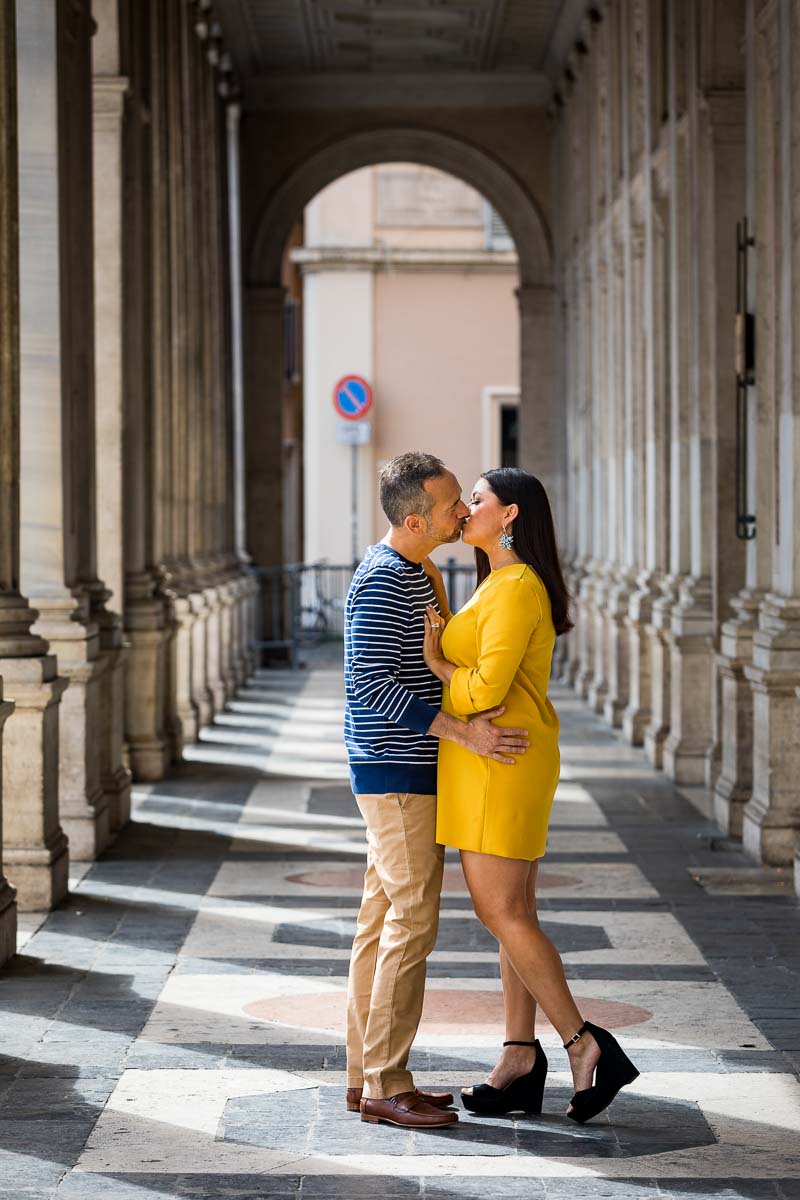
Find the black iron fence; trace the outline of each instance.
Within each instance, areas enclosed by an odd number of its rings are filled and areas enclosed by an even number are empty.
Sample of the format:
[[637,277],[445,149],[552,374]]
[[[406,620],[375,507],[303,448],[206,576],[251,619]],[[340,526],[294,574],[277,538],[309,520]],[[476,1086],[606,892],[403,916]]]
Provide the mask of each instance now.
[[[259,578],[261,586],[261,640],[256,643],[264,661],[283,661],[294,667],[300,666],[302,649],[343,641],[345,601],[354,569],[353,565],[332,564],[324,562],[252,568]],[[474,566],[462,564],[451,558],[440,566],[447,590],[451,609],[455,612],[466,601],[476,585]]]

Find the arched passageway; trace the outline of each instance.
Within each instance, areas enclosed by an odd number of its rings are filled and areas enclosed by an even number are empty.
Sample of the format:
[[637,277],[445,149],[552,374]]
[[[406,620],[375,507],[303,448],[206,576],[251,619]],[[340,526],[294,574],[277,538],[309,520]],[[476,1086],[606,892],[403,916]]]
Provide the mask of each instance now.
[[247,206],[254,215],[244,249],[245,277],[246,478],[249,541],[259,562],[266,564],[283,561],[278,537],[280,505],[279,435],[281,380],[280,356],[283,292],[280,281],[281,262],[290,228],[311,198],[339,177],[361,167],[395,161],[416,162],[443,170],[471,184],[500,213],[513,237],[519,258],[520,374],[520,444],[522,459],[542,478],[559,512],[563,507],[565,460],[565,414],[556,399],[560,366],[557,300],[553,282],[553,241],[536,195],[520,180],[515,171],[484,146],[435,128],[380,126],[347,133],[320,147],[315,146],[285,176],[263,182],[261,194],[247,197]]

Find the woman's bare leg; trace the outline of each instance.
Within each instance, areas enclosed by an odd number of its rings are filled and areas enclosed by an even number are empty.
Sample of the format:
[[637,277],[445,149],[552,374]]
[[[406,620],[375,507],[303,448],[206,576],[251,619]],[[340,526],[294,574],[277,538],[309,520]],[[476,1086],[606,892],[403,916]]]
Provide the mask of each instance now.
[[[517,975],[565,1043],[584,1023],[566,981],[562,963],[555,946],[540,928],[536,911],[529,911],[527,889],[530,866],[528,862],[462,850],[461,855],[464,874],[477,916],[499,941]],[[595,1065],[599,1057],[599,1048],[591,1035],[586,1034],[568,1050],[576,1091],[591,1085]]]
[[[505,1040],[532,1042],[535,1038],[535,1028],[537,1007],[536,1002],[515,970],[502,946],[500,950],[500,963],[505,1015]],[[493,1087],[504,1088],[516,1078],[528,1073],[532,1069],[535,1058],[535,1049],[522,1046],[509,1046],[503,1048],[498,1061],[486,1080]],[[530,910],[535,912],[535,892],[538,862],[532,862],[525,887]],[[465,1094],[470,1094],[473,1088],[464,1088]]]

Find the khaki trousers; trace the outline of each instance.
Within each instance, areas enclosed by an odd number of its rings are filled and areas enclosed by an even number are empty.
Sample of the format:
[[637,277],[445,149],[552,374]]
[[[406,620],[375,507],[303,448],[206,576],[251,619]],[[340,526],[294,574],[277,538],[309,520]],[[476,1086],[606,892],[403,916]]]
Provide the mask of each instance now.
[[445,847],[436,844],[436,796],[410,793],[356,795],[356,800],[367,827],[368,854],[363,893],[349,971],[347,1011],[347,1087],[363,1087],[365,1097],[384,1098],[413,1090],[413,1079],[406,1064],[422,1013],[427,957],[436,943]]

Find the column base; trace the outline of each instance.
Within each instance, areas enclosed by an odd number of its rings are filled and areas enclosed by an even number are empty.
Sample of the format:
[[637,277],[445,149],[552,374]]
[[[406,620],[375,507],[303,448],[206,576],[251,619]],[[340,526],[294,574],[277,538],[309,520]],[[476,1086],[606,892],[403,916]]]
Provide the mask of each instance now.
[[606,722],[614,728],[620,728],[629,700],[630,670],[630,652],[628,631],[626,627],[628,608],[631,598],[630,581],[624,574],[608,592],[608,601],[603,614],[606,627],[608,689],[602,712]]
[[0,875],[0,966],[9,961],[16,953],[17,923],[17,909],[15,889]]
[[626,623],[629,647],[629,688],[630,698],[622,719],[623,736],[632,746],[643,746],[646,732],[652,721],[651,699],[652,693],[652,628],[650,624],[653,606],[656,596],[656,582],[652,573],[646,572],[638,576],[636,589],[630,600]]
[[752,796],[753,726],[753,698],[752,691],[743,669],[752,662],[753,637],[759,602],[758,594],[745,591],[732,602],[738,616],[722,625],[719,654],[716,660],[720,689],[720,771],[713,785],[715,819],[727,836],[742,838],[743,809]]
[[753,692],[753,779],[752,798],[745,808],[743,818],[743,842],[746,853],[758,861],[771,865],[792,865],[800,835],[800,743],[797,737],[800,719],[800,598],[772,595],[766,596],[760,607],[758,628],[753,637],[753,662],[743,670]]
[[645,628],[650,644],[651,687],[650,700],[651,718],[644,735],[644,747],[647,757],[657,769],[663,769],[663,759],[664,747],[670,732],[671,708],[671,655],[668,633],[671,623],[672,608],[678,597],[680,576],[665,576],[661,583],[661,595],[652,603],[651,624]]
[[672,610],[667,638],[670,654],[670,733],[664,745],[663,762],[664,772],[678,784],[704,785],[706,776],[706,757],[712,741],[711,716],[711,667],[713,622],[710,582],[707,578],[698,579],[688,578],[681,583],[678,601]]
[[118,769],[113,775],[103,779],[102,784],[108,807],[111,833],[115,833],[122,829],[130,820],[131,808],[131,773],[121,762]]
[[743,834],[743,810],[751,798],[751,789],[738,786],[736,781],[727,778],[721,773],[715,785],[713,795],[713,804],[714,820],[725,835],[730,838],[741,839]]
[[791,866],[794,861],[800,836],[800,818],[782,823],[761,804],[752,799],[746,805],[743,811],[742,840],[745,853],[756,862],[772,866]]
[[190,604],[193,617],[191,640],[191,688],[190,701],[195,712],[198,731],[211,722],[213,715],[213,700],[208,688],[207,661],[207,626],[209,611],[203,592],[193,592],[187,598]]
[[69,854],[67,837],[60,831],[42,847],[29,848],[12,848],[4,851],[4,866],[17,891],[17,907],[20,912],[49,911],[58,905],[68,893]]
[[15,709],[3,732],[2,788],[3,794],[3,861],[17,892],[17,903],[20,911],[38,911],[48,909],[60,902],[67,890],[67,842],[59,821],[59,706],[68,681],[56,673],[55,655],[33,655],[29,657],[0,659],[0,673],[7,691],[14,696]]
[[165,625],[164,605],[162,599],[153,595],[153,581],[149,575],[132,575],[126,579],[125,622],[129,649],[125,673],[125,710],[128,765],[135,779],[150,782],[162,779],[170,761],[169,749],[164,733],[164,717],[165,697],[164,689],[166,646],[168,635]]
[[[53,641],[52,646],[59,654],[59,663],[69,683],[61,703],[59,743],[60,762],[59,781],[59,808],[62,827],[69,840],[71,857],[76,861],[93,861],[108,845],[111,839],[111,820],[108,800],[100,780],[100,758],[97,745],[103,740],[104,726],[102,708],[105,679],[109,664],[107,657],[102,653],[75,663],[64,662],[60,643]],[[86,655],[90,654],[87,640]]]

